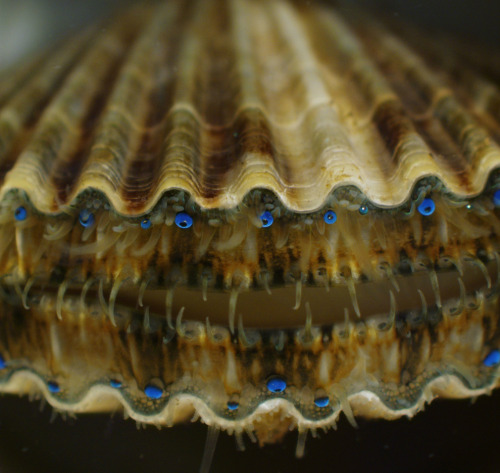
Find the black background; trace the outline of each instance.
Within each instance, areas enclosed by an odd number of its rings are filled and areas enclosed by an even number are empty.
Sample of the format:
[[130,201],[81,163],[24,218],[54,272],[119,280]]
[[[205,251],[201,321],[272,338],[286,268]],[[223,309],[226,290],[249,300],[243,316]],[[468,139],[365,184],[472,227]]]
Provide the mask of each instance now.
[[[470,401],[435,401],[411,420],[405,418],[397,421],[364,421],[358,418],[359,428],[354,429],[342,415],[336,432],[321,433],[319,439],[308,438],[305,457],[297,460],[294,455],[297,436],[296,432],[289,433],[282,444],[260,448],[246,439],[246,451],[238,452],[233,438],[225,434],[219,436],[211,471],[215,473],[243,473],[368,472],[372,473],[453,472],[499,473],[498,458],[500,434],[500,390],[491,395],[478,398],[474,404]],[[83,415],[75,419],[64,420],[59,416],[51,422],[52,409],[47,406],[41,413],[39,403],[13,397],[4,397],[0,403],[0,472],[5,473],[54,473],[59,472],[84,473],[96,472],[117,473],[174,473],[197,472],[202,458],[207,427],[199,423],[158,430],[154,426],[139,431],[133,421],[121,419],[121,415]]]

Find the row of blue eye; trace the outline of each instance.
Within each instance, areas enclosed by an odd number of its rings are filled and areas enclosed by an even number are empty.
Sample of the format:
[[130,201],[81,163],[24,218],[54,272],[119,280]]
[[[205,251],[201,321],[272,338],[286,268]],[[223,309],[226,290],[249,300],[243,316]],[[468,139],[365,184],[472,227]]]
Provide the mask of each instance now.
[[[436,208],[435,203],[431,198],[426,198],[418,205],[417,209],[420,214],[424,216],[429,216],[433,214]],[[179,228],[186,229],[191,227],[193,223],[192,217],[188,214],[184,212],[179,212],[175,218],[175,223]],[[89,211],[85,209],[80,212],[79,219],[80,224],[84,227],[89,227],[93,225],[95,219],[93,214]],[[274,222],[274,218],[270,211],[266,211],[261,214],[260,219],[264,228],[271,226]],[[332,224],[336,222],[337,216],[333,210],[327,210],[323,217],[325,223]],[[27,211],[25,207],[21,206],[15,210],[15,220],[22,221],[27,218]],[[495,206],[500,206],[500,188],[494,192],[492,200]],[[148,229],[151,227],[152,223],[149,218],[145,218],[140,224],[141,228]],[[359,206],[359,214],[366,215],[370,209],[365,205]]]
[[[191,227],[193,223],[192,217],[188,214],[184,212],[181,212],[176,215],[174,222],[179,228],[186,229]],[[93,214],[87,210],[81,210],[79,217],[79,222],[84,228],[91,227],[94,223],[95,219]],[[263,229],[269,227],[274,223],[274,218],[270,211],[265,211],[260,217]],[[21,206],[16,209],[15,214],[15,219],[18,221],[24,221],[27,217],[27,212],[25,208]],[[329,209],[324,215],[324,221],[328,224],[332,224],[336,222],[337,216],[335,212]],[[150,218],[145,218],[140,223],[141,229],[149,229],[152,225]],[[360,214],[364,215],[368,213],[368,207],[362,205],[359,209]]]
[[[287,387],[287,383],[285,379],[279,376],[274,376],[267,381],[266,387],[271,393],[278,394],[283,393]],[[489,368],[500,364],[500,351],[495,349],[488,354],[483,361],[483,365]],[[150,384],[145,387],[144,392],[148,398],[155,400],[159,399],[163,396],[163,391],[160,387]],[[321,396],[314,399],[314,404],[320,408],[325,408],[330,404],[330,400],[328,396]],[[49,392],[56,393],[60,391],[59,385],[51,380],[48,384]],[[235,401],[228,401],[227,406],[228,410],[233,411],[237,410],[239,407],[239,403]],[[118,380],[114,379],[110,381],[110,386],[117,389],[122,388],[122,383]],[[0,363],[0,368],[5,367],[5,364]],[[0,359],[3,362],[3,359]]]
[[[274,394],[279,394],[285,391],[287,387],[287,382],[283,377],[277,376],[273,376],[267,381],[266,386],[269,391]],[[500,364],[500,350],[495,349],[490,351],[483,361],[483,365],[488,368],[496,366]],[[163,391],[160,387],[150,384],[145,387],[144,392],[147,397],[154,400],[160,399],[163,395]],[[314,404],[320,408],[324,408],[328,406],[330,402],[329,397],[325,396],[321,396],[314,399]],[[48,381],[47,386],[50,393],[60,393],[60,385],[54,381]],[[239,406],[239,403],[235,401],[228,401],[227,406],[228,410],[233,411],[237,410]],[[122,386],[122,382],[113,378],[110,382],[110,386],[116,389],[120,389]],[[6,368],[6,362],[0,354],[0,370]]]
[[[287,387],[287,383],[285,379],[279,376],[274,376],[267,381],[266,386],[269,391],[274,394],[279,394],[284,392]],[[489,367],[493,367],[500,364],[500,350],[492,350],[485,358],[483,361],[484,366]],[[156,400],[161,398],[163,394],[163,389],[151,384],[145,387],[144,392],[150,399]],[[324,408],[329,406],[330,400],[328,396],[321,396],[314,399],[314,404],[319,408]],[[227,410],[234,411],[239,408],[239,403],[233,400],[227,402]],[[59,392],[59,386],[53,382],[48,382],[49,391],[56,393]],[[122,387],[122,383],[118,380],[113,379],[110,382],[111,387],[118,389]]]
[[[192,217],[188,214],[183,212],[181,212],[176,215],[175,219],[175,223],[178,227],[183,228],[190,228],[193,223]],[[94,214],[89,211],[85,209],[80,212],[79,217],[79,222],[82,226],[86,228],[91,226],[94,224],[95,220]],[[27,209],[23,206],[19,206],[15,211],[14,216],[17,221],[24,221],[27,217]],[[149,218],[145,218],[140,224],[141,228],[145,229],[149,229],[151,227],[152,223]],[[272,215],[271,218],[271,222],[266,226],[272,225]],[[262,219],[266,218],[263,214]]]
[[[180,228],[185,229],[190,228],[193,224],[193,220],[191,216],[184,212],[180,212],[175,217],[174,223]],[[79,223],[86,228],[91,226],[94,224],[95,220],[94,214],[84,208],[79,215]],[[261,214],[260,219],[264,228],[270,227],[274,222],[274,218],[270,211],[266,211]],[[24,221],[27,217],[27,211],[25,207],[21,206],[15,210],[14,216],[17,221]],[[324,214],[324,218],[325,222],[330,224],[335,222],[337,218],[336,213],[330,210]],[[140,223],[141,228],[148,229],[153,225],[149,218],[145,218]],[[368,210],[367,206],[362,206],[359,210],[361,214],[366,214]]]

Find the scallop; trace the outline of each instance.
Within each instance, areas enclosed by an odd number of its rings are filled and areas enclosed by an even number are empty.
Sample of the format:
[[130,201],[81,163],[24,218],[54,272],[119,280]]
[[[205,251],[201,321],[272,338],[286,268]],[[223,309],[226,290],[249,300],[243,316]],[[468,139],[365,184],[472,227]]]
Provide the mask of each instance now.
[[498,323],[500,203],[500,72],[485,54],[434,40],[353,9],[342,13],[325,4],[304,5],[283,0],[173,1],[135,6],[3,74],[0,79],[0,391],[12,393],[40,392],[55,409],[74,412],[121,410],[140,423],[170,426],[196,415],[215,433],[222,429],[241,438],[246,433],[263,444],[279,440],[289,429],[298,429],[297,455],[302,456],[307,432],[334,427],[342,411],[354,425],[358,416],[392,419],[413,415],[435,397],[475,397],[497,387],[500,343]]

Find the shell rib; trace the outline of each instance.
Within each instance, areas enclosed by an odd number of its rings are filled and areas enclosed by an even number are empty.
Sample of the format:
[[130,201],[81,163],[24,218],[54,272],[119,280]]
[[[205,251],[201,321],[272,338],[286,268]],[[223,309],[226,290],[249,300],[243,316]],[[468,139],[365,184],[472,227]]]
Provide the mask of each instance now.
[[[455,196],[468,197],[480,194],[491,171],[499,166],[498,124],[480,109],[467,107],[458,98],[455,84],[447,82],[401,40],[366,18],[345,19],[319,5],[306,11],[285,2],[241,2],[172,2],[156,7],[154,16],[145,11],[123,16],[103,32],[93,33],[91,40],[70,42],[44,61],[35,75],[21,83],[4,101],[0,116],[2,151],[1,199],[11,190],[23,190],[41,213],[58,213],[88,189],[101,191],[119,214],[147,213],[167,190],[185,189],[202,208],[235,208],[252,189],[270,189],[288,209],[301,212],[322,208],[333,189],[353,184],[375,205],[386,207],[397,206],[408,200],[415,183],[426,176],[436,176]],[[28,108],[23,105],[35,91],[38,95]]]

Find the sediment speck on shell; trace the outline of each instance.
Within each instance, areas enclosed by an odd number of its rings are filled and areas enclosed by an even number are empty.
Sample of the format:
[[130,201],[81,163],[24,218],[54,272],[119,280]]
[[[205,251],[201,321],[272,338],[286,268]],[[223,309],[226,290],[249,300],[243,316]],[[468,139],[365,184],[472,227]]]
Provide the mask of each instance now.
[[101,26],[87,30],[0,79],[0,271],[3,297],[0,318],[0,390],[15,393],[39,391],[58,409],[82,412],[121,407],[137,421],[169,426],[196,413],[208,424],[238,435],[254,432],[262,443],[274,441],[295,425],[302,439],[309,429],[333,427],[341,411],[354,423],[355,416],[395,418],[413,414],[436,395],[451,397],[475,396],[496,387],[500,336],[498,328],[499,250],[500,74],[479,55],[441,45],[357,11],[339,12],[329,6],[281,1],[172,1],[130,8]]

